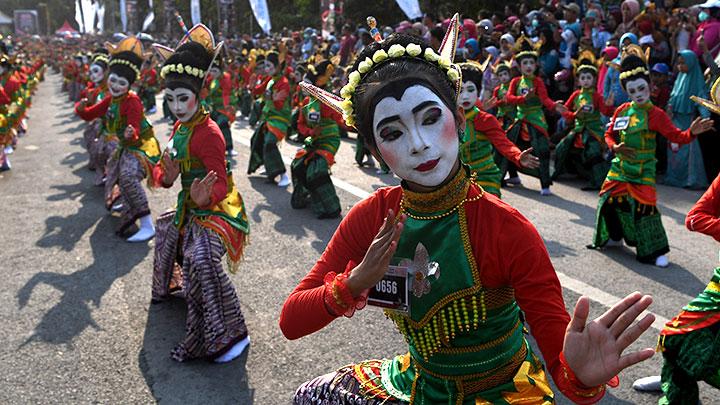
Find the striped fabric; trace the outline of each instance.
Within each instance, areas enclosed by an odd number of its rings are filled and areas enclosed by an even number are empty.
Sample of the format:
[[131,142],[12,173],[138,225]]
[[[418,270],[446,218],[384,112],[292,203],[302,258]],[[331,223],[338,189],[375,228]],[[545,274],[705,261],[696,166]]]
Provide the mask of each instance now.
[[146,171],[145,166],[135,154],[124,150],[120,155],[116,154],[108,161],[107,166],[105,189],[106,202],[110,208],[116,201],[113,197],[113,189],[116,183],[119,187],[121,197],[122,195],[123,209],[119,227],[116,233],[123,234],[138,219],[146,215],[150,214],[150,210],[145,192],[142,185],[142,181],[146,176]]

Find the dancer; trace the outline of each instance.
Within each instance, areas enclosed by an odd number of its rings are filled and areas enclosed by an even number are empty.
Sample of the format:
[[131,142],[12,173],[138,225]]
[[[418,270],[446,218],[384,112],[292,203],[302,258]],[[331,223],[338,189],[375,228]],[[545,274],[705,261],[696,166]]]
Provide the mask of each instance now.
[[670,264],[666,255],[670,250],[658,207],[655,185],[655,137],[660,135],[675,143],[684,144],[691,142],[699,134],[712,129],[713,120],[696,118],[687,130],[682,131],[675,127],[665,112],[651,103],[650,96],[650,78],[643,51],[637,45],[629,45],[623,51],[620,76],[621,82],[631,101],[620,106],[615,112],[605,135],[606,144],[615,154],[610,170],[601,189],[596,218],[596,228],[592,248],[622,245],[623,238],[629,246],[637,247],[636,257],[638,261],[665,268]]
[[[141,183],[142,179],[151,175],[151,169],[160,157],[160,149],[152,127],[145,117],[142,103],[137,95],[129,87],[139,78],[142,61],[142,44],[134,37],[127,37],[116,45],[108,44],[110,53],[108,85],[110,96],[91,106],[87,99],[81,100],[76,109],[76,113],[84,120],[89,121],[105,116],[103,130],[108,143],[117,142],[117,148],[112,154],[106,165],[105,196],[106,209],[114,208],[121,211],[121,218],[117,231],[118,235],[123,236],[130,232],[136,220],[140,219],[140,228],[127,238],[127,242],[144,242],[156,235],[146,195]],[[120,197],[120,204],[116,205]]]
[[609,165],[604,155],[608,149],[604,139],[604,133],[601,115],[610,116],[614,111],[612,98],[606,101],[602,97],[596,90],[595,82],[598,71],[594,56],[591,51],[583,51],[576,63],[575,72],[580,88],[572,94],[565,104],[568,111],[563,115],[568,122],[574,124],[572,129],[556,146],[555,168],[552,177],[553,181],[565,171],[567,167],[572,166],[582,178],[586,179],[589,183],[581,190],[599,190],[609,170]]
[[[340,145],[340,135],[337,121],[341,119],[341,115],[314,97],[304,97],[298,119],[298,131],[304,142],[303,148],[299,150],[291,164],[293,191],[291,198],[291,204],[293,208],[304,208],[309,202],[313,212],[319,219],[339,217],[341,211],[340,202],[330,176],[330,168],[334,163],[334,157]],[[327,88],[335,68],[334,64],[329,60],[325,60],[315,65],[309,65],[306,80],[319,88]]]
[[[540,159],[540,165],[538,169],[528,170],[520,170],[539,178],[541,183],[541,195],[546,196],[551,194],[550,187],[552,183],[550,175],[550,148],[547,122],[542,108],[561,113],[567,112],[563,104],[552,100],[548,97],[546,88],[541,78],[537,76],[538,62],[537,64],[538,54],[527,38],[522,37],[517,40],[515,59],[520,66],[521,76],[512,79],[505,98],[506,102],[517,107],[516,118],[508,130],[508,138],[521,149],[533,148],[534,154]],[[503,161],[503,165],[507,165],[507,161]]]
[[207,97],[204,100],[204,104],[211,113],[211,118],[215,121],[222,132],[225,140],[227,154],[232,157],[238,154],[234,149],[231,128],[232,123],[235,121],[235,112],[232,79],[230,73],[223,71],[222,58],[215,58],[209,72]]
[[598,319],[586,325],[589,307],[588,298],[580,298],[572,322],[565,310],[561,289],[545,248],[536,230],[522,215],[478,186],[458,158],[459,133],[463,120],[455,105],[461,82],[459,68],[453,64],[458,26],[456,14],[438,54],[412,35],[392,34],[382,42],[370,44],[358,55],[341,98],[308,85],[307,90],[343,113],[346,123],[355,127],[376,155],[382,158],[403,181],[401,186],[382,188],[352,208],[337,230],[320,259],[287,299],[280,317],[280,327],[287,338],[296,339],[320,330],[338,317],[349,316],[365,306],[367,294],[384,277],[390,263],[404,266],[413,282],[406,312],[389,309],[386,313],[407,341],[409,352],[391,359],[363,361],[303,384],[293,397],[296,404],[512,403],[522,400],[528,404],[554,401],[542,363],[526,342],[519,314],[522,309],[559,389],[574,402],[593,403],[602,398],[606,384],[622,369],[652,356],[651,348],[621,356],[625,348],[650,326],[654,316],[648,315],[636,325],[629,326],[652,299],[635,292]]
[[[212,61],[222,47],[222,42],[216,46],[211,32],[204,25],[197,25],[188,32],[175,50],[159,45],[153,45],[164,62],[160,75],[165,85],[165,97],[172,112],[177,118],[170,141],[161,161],[154,169],[153,176],[156,184],[169,189],[179,176],[183,187],[178,195],[177,208],[158,217],[158,234],[154,257],[152,296],[154,303],[167,299],[173,289],[182,289],[187,303],[186,336],[172,352],[172,358],[180,362],[198,358],[205,358],[218,362],[227,362],[239,356],[249,344],[249,337],[237,295],[230,279],[223,269],[222,257],[227,253],[230,272],[235,273],[246,244],[249,230],[247,217],[242,198],[234,185],[229,165],[225,158],[224,136],[218,126],[201,106],[199,96]],[[182,269],[182,277],[174,277],[176,262]]]
[[[95,50],[89,70],[89,74],[90,82],[82,97],[88,99],[88,104],[92,105],[101,101],[108,96],[108,91],[106,82],[107,78],[107,71],[109,60],[109,54],[106,48],[100,48]],[[104,145],[104,137],[100,137],[102,126],[102,119],[98,118],[89,123],[83,134],[85,146],[89,153],[89,169],[96,172],[96,184],[101,183],[104,176],[104,169],[107,156],[103,161],[98,157]]]
[[493,147],[514,165],[530,169],[537,169],[540,163],[538,158],[531,155],[532,148],[522,151],[509,141],[505,132],[496,118],[477,107],[482,80],[484,67],[476,62],[466,62],[459,65],[461,69],[463,82],[458,101],[458,105],[463,108],[466,123],[464,133],[460,147],[460,160],[469,166],[471,171],[476,175],[476,182],[488,192],[500,197],[501,172],[493,158]]
[[282,73],[283,69],[278,52],[271,51],[265,54],[264,63],[264,70],[265,78],[254,90],[254,94],[264,94],[264,103],[257,128],[251,139],[251,155],[247,173],[252,174],[261,166],[265,166],[265,174],[268,180],[273,183],[279,175],[278,187],[287,187],[290,183],[278,146],[285,136],[291,119],[290,98],[290,87],[288,79]]

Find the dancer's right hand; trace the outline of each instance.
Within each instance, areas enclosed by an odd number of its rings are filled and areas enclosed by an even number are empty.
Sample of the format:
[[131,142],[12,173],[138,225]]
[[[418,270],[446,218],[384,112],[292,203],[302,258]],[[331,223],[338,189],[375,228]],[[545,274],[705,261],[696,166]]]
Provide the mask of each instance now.
[[627,146],[626,146],[624,142],[623,142],[613,146],[613,152],[618,155],[622,155],[623,156],[631,159],[635,157],[635,149],[631,147]]
[[398,242],[402,232],[406,218],[406,214],[401,214],[396,221],[396,216],[393,210],[390,209],[381,228],[372,242],[361,263],[351,271],[350,275],[347,280],[347,285],[354,297],[358,297],[363,291],[376,285],[384,276],[388,269],[391,260],[397,248]]
[[164,173],[164,177],[163,182],[167,185],[173,184],[175,180],[176,180],[180,173],[180,168],[179,163],[171,158],[167,150],[163,154],[162,161]]

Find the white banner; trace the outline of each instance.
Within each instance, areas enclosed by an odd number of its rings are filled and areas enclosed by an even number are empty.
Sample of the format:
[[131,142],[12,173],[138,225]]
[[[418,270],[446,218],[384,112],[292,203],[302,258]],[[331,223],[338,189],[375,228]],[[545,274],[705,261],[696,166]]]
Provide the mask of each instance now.
[[191,18],[193,25],[196,25],[201,23],[201,16],[200,1],[198,0],[191,0],[190,8],[191,14]]
[[80,33],[84,33],[85,31],[84,23],[81,6],[80,1],[81,0],[76,0],[75,3],[75,20],[78,25],[78,29]]
[[93,34],[95,25],[95,15],[94,8],[92,0],[81,0],[82,13],[84,22],[85,32]]
[[271,23],[268,9],[266,0],[249,0],[252,9],[257,22],[265,34],[269,34],[271,29]]
[[99,2],[94,3],[95,5],[95,10],[97,18],[97,32],[101,35],[104,31],[104,22],[105,6],[103,1],[102,3],[98,1]]
[[155,16],[153,6],[153,0],[148,0],[148,6],[150,11],[143,21],[142,30],[143,31],[147,30],[147,28],[151,25],[154,20]]
[[124,0],[119,0],[119,4],[120,16],[122,28],[123,33],[127,32],[127,14],[126,1]]
[[422,17],[423,15],[420,8],[419,1],[417,0],[396,0],[399,6],[409,19],[414,19]]

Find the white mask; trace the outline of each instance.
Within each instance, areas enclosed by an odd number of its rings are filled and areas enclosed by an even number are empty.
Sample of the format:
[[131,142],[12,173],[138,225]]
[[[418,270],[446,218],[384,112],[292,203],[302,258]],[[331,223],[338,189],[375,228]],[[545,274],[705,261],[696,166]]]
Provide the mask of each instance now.
[[458,158],[459,139],[454,114],[433,91],[423,85],[414,85],[406,89],[400,100],[390,97],[385,97],[376,105],[373,120],[373,133],[378,150],[382,158],[396,175],[404,180],[427,187],[434,187],[443,183],[448,177]]
[[108,87],[113,98],[122,96],[128,92],[130,85],[127,79],[114,73],[110,73],[108,77]]
[[91,81],[96,84],[99,84],[104,80],[105,72],[104,70],[100,65],[94,64],[90,67],[89,72],[89,76]]
[[462,107],[465,111],[472,109],[477,101],[478,97],[478,91],[477,87],[474,82],[469,81],[467,82],[463,82],[458,100],[458,106]]
[[499,81],[504,84],[505,84],[511,81],[510,72],[506,70],[502,70],[504,71],[499,72],[498,77]]
[[525,76],[529,76],[534,75],[536,70],[537,64],[535,60],[527,57],[522,59],[520,65],[521,73]]
[[626,82],[625,89],[628,95],[631,100],[638,104],[644,104],[650,100],[650,87],[648,81],[644,78],[638,78],[633,80]]
[[220,69],[216,67],[212,67],[209,72],[211,76],[213,79],[218,77],[222,74],[221,73]]
[[581,88],[592,88],[594,85],[594,75],[590,73],[584,72],[579,74],[578,79],[578,83]]
[[4,74],[6,71],[4,67],[0,66],[0,76]]
[[174,89],[165,88],[165,98],[168,103],[168,106],[170,110],[180,122],[187,122],[192,119],[198,108],[197,97],[191,90],[181,87]]

